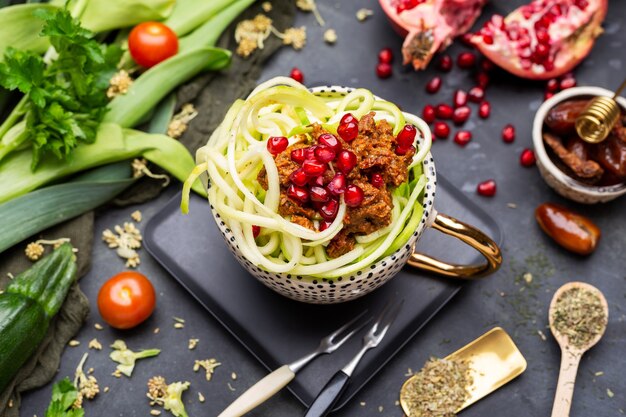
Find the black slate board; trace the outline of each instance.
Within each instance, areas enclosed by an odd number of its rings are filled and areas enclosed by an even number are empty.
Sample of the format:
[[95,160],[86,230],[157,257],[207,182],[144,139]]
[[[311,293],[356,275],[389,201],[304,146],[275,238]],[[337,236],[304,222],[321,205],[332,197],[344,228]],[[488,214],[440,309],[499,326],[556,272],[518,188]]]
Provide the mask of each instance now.
[[[179,210],[180,193],[147,223],[144,235],[146,249],[241,343],[269,370],[293,361],[316,347],[320,339],[365,309],[372,315],[377,314],[388,299],[395,297],[405,301],[399,316],[380,345],[365,356],[353,376],[349,386],[335,409],[343,407],[462,287],[459,281],[428,276],[407,267],[388,283],[374,292],[349,303],[325,306],[304,304],[286,298],[265,287],[240,266],[227,249],[209,211],[208,202],[194,195],[191,199],[189,215],[183,216]],[[347,363],[360,347],[362,337],[360,333],[335,353],[320,357],[300,372],[288,388],[304,404],[308,406],[329,378]],[[480,228],[497,242],[501,243],[501,232],[495,221],[439,175],[436,206],[439,210]],[[418,249],[453,262],[465,263],[479,261],[480,255],[451,238],[442,235],[432,230],[427,230],[418,244]]]

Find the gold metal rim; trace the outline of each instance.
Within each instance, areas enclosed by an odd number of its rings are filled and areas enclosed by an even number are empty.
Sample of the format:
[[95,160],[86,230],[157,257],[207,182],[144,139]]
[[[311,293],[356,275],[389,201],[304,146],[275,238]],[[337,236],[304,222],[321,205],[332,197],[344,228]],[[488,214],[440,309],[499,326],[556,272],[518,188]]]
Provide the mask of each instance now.
[[444,214],[438,213],[432,226],[436,230],[440,231],[445,234],[455,237],[480,252],[485,257],[486,262],[478,264],[468,265],[460,265],[448,263],[420,253],[414,252],[409,259],[407,264],[415,268],[440,275],[466,280],[472,280],[484,277],[497,271],[501,265],[502,261],[502,256],[501,251],[497,244],[489,237],[478,229],[472,226]]

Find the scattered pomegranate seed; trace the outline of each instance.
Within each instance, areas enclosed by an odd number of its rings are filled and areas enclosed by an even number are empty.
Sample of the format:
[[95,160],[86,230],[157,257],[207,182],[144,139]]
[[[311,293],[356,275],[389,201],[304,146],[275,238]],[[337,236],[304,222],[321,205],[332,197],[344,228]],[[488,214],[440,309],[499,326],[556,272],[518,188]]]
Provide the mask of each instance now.
[[319,226],[318,230],[321,232],[327,229],[332,223],[332,222],[325,221],[321,221],[319,224]]
[[373,175],[372,173],[371,179],[370,181],[373,186],[377,188],[381,188],[384,187],[385,183],[382,175],[378,173],[374,173]]
[[288,139],[285,137],[270,137],[267,142],[267,148],[270,153],[275,156],[279,154],[285,150],[288,146]]
[[520,157],[520,164],[525,167],[531,167],[535,165],[536,161],[536,157],[534,151],[530,149],[524,149],[521,154]]
[[455,91],[453,98],[453,103],[455,108],[461,107],[466,105],[468,100],[468,96],[466,92],[462,90],[459,89]]
[[452,119],[453,121],[456,125],[460,125],[466,122],[468,119],[471,113],[471,109],[467,106],[462,106],[455,109],[453,115]]
[[461,130],[457,132],[456,133],[454,137],[454,142],[460,146],[465,146],[471,141],[472,137],[472,136],[471,132],[465,130]]
[[390,77],[392,74],[392,67],[389,63],[381,62],[376,67],[376,73],[378,77],[382,79],[386,79]]
[[444,139],[448,137],[450,132],[450,129],[448,125],[444,122],[440,121],[436,121],[434,125],[434,133],[437,138]]
[[474,66],[476,61],[476,57],[474,53],[472,52],[461,52],[457,57],[457,64],[460,68],[464,69],[468,69],[473,67]]
[[453,64],[452,58],[448,55],[443,55],[439,60],[437,65],[438,69],[445,72],[449,72],[452,68]]
[[437,105],[436,110],[436,116],[441,119],[449,119],[452,117],[454,110],[450,105],[443,103]]
[[291,160],[299,164],[302,164],[306,158],[305,154],[305,150],[304,148],[300,148],[291,151]]
[[363,201],[364,197],[364,193],[362,189],[354,184],[350,184],[346,189],[344,197],[345,203],[350,207],[356,207],[360,205]]
[[340,124],[337,130],[337,132],[341,138],[347,142],[351,142],[357,137],[358,133],[358,126],[356,122],[349,122],[344,124]]
[[380,63],[385,63],[390,64],[393,60],[393,53],[391,48],[387,47],[382,49],[381,49],[378,55],[378,59]]
[[493,197],[496,193],[496,183],[494,180],[490,179],[480,183],[477,186],[477,193],[482,196],[489,197]]
[[432,94],[436,93],[440,88],[442,84],[442,81],[440,77],[437,76],[433,78],[427,83],[425,88],[427,93]]
[[483,89],[486,88],[489,83],[490,79],[489,75],[485,72],[481,72],[477,74],[476,79],[478,86],[482,87]]
[[435,120],[436,116],[436,111],[434,106],[430,105],[425,105],[422,112],[423,119],[428,123],[432,123]]
[[485,100],[480,103],[479,107],[479,111],[478,113],[481,118],[485,119],[489,117],[491,109],[490,104],[488,101]]
[[[324,133],[318,137],[318,141],[320,144],[325,146],[331,149],[336,153],[340,151],[342,147],[342,146],[337,137],[329,133]],[[293,155],[292,158],[293,160]]]
[[343,150],[339,152],[337,157],[336,164],[337,168],[345,174],[349,173],[357,164],[357,159],[356,155],[352,152],[347,150]]
[[330,200],[330,195],[329,191],[325,188],[318,186],[312,186],[310,189],[310,197],[311,201],[316,202],[326,202]]
[[325,163],[312,160],[305,160],[302,165],[302,169],[306,175],[310,177],[323,175],[326,170],[327,166]]
[[479,86],[474,86],[476,87],[471,88],[468,93],[468,100],[475,103],[480,103],[484,98],[484,90],[483,88]]
[[468,32],[460,36],[460,38],[461,42],[466,46],[473,48],[474,46],[472,40],[473,34],[469,32]]
[[345,191],[346,187],[346,180],[345,175],[341,172],[337,172],[327,186],[330,192],[334,195],[340,195]]
[[400,147],[407,148],[413,145],[417,132],[416,127],[410,124],[406,124],[396,137],[397,142]]
[[347,113],[343,115],[340,121],[340,125],[341,125],[353,122],[357,123],[357,119],[350,113]]
[[255,240],[259,235],[261,230],[260,226],[256,225],[252,225],[253,238],[254,236]]
[[395,149],[395,153],[398,155],[406,155],[408,152],[416,150],[415,149],[415,147],[411,145],[407,147],[405,147],[398,145]]
[[309,178],[302,168],[300,168],[291,173],[290,178],[289,178],[292,183],[299,186],[303,186],[307,184],[309,179]]
[[501,133],[502,139],[505,143],[510,143],[514,142],[515,138],[515,129],[513,125],[509,124],[507,124],[503,129]]
[[303,83],[304,81],[304,76],[300,69],[299,69],[296,67],[295,67],[291,70],[290,75],[290,77],[296,81],[300,83]]
[[301,203],[306,203],[309,199],[309,193],[307,189],[293,184],[288,187],[287,191],[287,195],[292,199]]
[[566,77],[561,80],[559,85],[561,90],[563,90],[571,88],[576,86],[577,82],[575,78],[573,77]]
[[321,162],[326,163],[331,161],[335,159],[336,155],[336,153],[332,148],[325,145],[318,145],[315,150],[314,153],[317,160]]
[[549,92],[557,92],[559,88],[559,81],[555,78],[551,79],[546,83],[546,91]]
[[553,96],[554,96],[554,93],[552,92],[545,92],[544,97],[544,101],[547,100]]
[[485,72],[489,72],[493,70],[495,65],[494,66],[493,62],[487,59],[483,59],[480,63],[480,68]]
[[326,221],[332,222],[332,221],[336,216],[339,208],[339,204],[336,200],[332,199],[320,207],[318,211],[321,217]]

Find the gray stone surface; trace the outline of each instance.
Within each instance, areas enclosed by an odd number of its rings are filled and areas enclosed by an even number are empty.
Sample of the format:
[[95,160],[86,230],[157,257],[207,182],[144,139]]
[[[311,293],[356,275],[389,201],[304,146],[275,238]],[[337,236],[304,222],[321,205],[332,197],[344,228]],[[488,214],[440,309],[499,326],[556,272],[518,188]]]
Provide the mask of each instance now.
[[[474,116],[465,126],[473,131],[474,142],[464,150],[450,140],[434,143],[433,151],[439,171],[499,221],[505,235],[503,268],[496,275],[468,286],[344,409],[336,416],[401,416],[395,403],[408,368],[418,369],[430,355],[445,356],[498,324],[509,332],[528,361],[528,369],[520,378],[463,412],[462,416],[544,416],[550,413],[558,373],[559,351],[547,328],[547,306],[556,288],[573,279],[592,283],[605,292],[611,310],[609,327],[603,341],[584,357],[580,367],[571,416],[618,416],[626,409],[625,363],[623,357],[626,335],[624,305],[626,294],[626,244],[625,199],[592,208],[563,201],[545,185],[535,169],[524,169],[517,164],[520,150],[531,145],[531,121],[543,95],[543,84],[524,81],[500,74],[488,89],[488,98],[493,106],[492,115],[486,122]],[[86,367],[93,367],[102,387],[109,386],[111,390],[86,406],[86,416],[149,416],[144,384],[151,375],[162,374],[169,380],[190,380],[193,386],[185,396],[189,416],[214,416],[265,373],[264,369],[143,250],[141,270],[153,280],[158,294],[158,309],[145,325],[131,332],[95,331],[93,324],[101,321],[94,304],[98,289],[104,280],[123,269],[122,261],[102,244],[96,242],[92,270],[80,283],[94,305],[93,313],[78,338],[82,345],[65,350],[58,378],[71,374],[93,336],[106,345],[121,337],[133,348],[163,347],[160,358],[140,361],[131,380],[111,377],[114,367],[107,357],[108,349],[92,351]],[[405,110],[419,113],[424,104],[449,101],[455,88],[469,88],[473,83],[469,73],[456,70],[444,77],[444,86],[436,96],[425,95],[423,86],[436,72],[433,68],[418,74],[401,67],[396,56],[393,78],[381,81],[375,77],[376,53],[386,45],[398,50],[402,42],[390,29],[375,0],[318,0],[323,16],[339,35],[336,46],[323,45],[322,32],[310,15],[299,15],[299,21],[308,26],[309,45],[300,53],[285,49],[267,67],[264,78],[287,73],[295,65],[303,71],[308,85],[331,83],[365,87],[401,105]],[[534,207],[545,201],[561,202],[590,216],[602,229],[603,237],[597,252],[589,258],[574,257],[553,244],[537,227],[533,218]],[[605,25],[605,32],[588,58],[575,72],[579,85],[617,86],[626,73],[626,46],[623,35],[626,28],[626,3],[612,0]],[[150,204],[105,212],[97,219],[96,234],[127,219],[133,210],[142,209],[146,220],[156,213],[176,190],[172,188]],[[303,415],[303,407],[285,391],[249,415],[279,417]],[[44,415],[51,389],[50,385],[24,397],[22,416]],[[214,357],[223,362],[211,382],[192,372],[193,360]],[[487,178],[496,178],[499,193],[492,199],[481,198],[474,193],[476,183]],[[484,19],[494,12],[505,13],[523,1],[499,1],[486,6]],[[517,142],[508,145],[501,142],[500,129],[508,122],[517,127]],[[375,15],[364,23],[357,22],[353,14],[361,7],[373,8]],[[186,318],[185,329],[173,329],[173,316]],[[201,339],[195,351],[187,350],[188,338]],[[526,272],[533,273],[533,282],[528,285],[519,277]],[[454,57],[463,47],[455,44],[449,51]],[[207,398],[205,404],[198,403],[197,390]],[[507,207],[508,202],[518,205],[515,209]],[[236,372],[237,380],[231,380],[231,372]],[[616,395],[607,397],[607,388]],[[545,333],[545,342],[537,332]]]

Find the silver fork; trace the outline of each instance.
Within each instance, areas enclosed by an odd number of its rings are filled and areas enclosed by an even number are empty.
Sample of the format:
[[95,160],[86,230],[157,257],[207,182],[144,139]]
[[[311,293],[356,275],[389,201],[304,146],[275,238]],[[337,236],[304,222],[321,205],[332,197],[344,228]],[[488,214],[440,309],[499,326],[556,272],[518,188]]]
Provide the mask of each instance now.
[[332,409],[338,399],[344,391],[348,384],[350,377],[367,351],[378,346],[397,316],[403,304],[404,300],[396,303],[391,299],[386,305],[374,324],[365,335],[363,338],[363,345],[361,349],[348,364],[333,376],[318,395],[307,411],[304,417],[322,417],[328,414]]
[[323,354],[328,354],[335,351],[371,320],[369,319],[361,323],[356,323],[368,312],[366,310],[350,321],[338,329],[321,340],[319,346],[313,351],[299,359],[289,364],[282,366],[263,378],[245,392],[223,411],[218,417],[239,417],[250,411],[270,398],[287,385],[294,378],[296,373],[317,357]]

